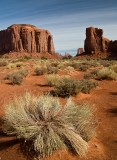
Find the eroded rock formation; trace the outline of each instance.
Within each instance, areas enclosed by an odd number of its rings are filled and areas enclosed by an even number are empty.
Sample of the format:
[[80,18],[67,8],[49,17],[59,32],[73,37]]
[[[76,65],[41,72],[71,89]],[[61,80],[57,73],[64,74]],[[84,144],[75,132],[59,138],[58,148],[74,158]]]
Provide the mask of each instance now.
[[0,31],[0,52],[6,53],[7,52],[18,52],[41,53],[46,52],[50,53],[54,53],[55,52],[52,35],[51,35],[49,31],[43,29],[39,29],[36,27],[32,25],[20,24],[16,25],[13,25],[9,27],[5,30]]
[[110,41],[108,51],[114,53],[116,53],[117,55],[117,40],[113,41]]
[[85,52],[85,53],[90,54],[94,54],[100,52],[107,52],[108,50],[109,45],[110,41],[109,39],[103,37],[103,30],[101,29],[96,28],[92,27],[88,27],[90,28],[86,28],[86,37],[84,46]]
[[83,53],[84,51],[84,49],[82,48],[78,48],[76,56],[77,56]]

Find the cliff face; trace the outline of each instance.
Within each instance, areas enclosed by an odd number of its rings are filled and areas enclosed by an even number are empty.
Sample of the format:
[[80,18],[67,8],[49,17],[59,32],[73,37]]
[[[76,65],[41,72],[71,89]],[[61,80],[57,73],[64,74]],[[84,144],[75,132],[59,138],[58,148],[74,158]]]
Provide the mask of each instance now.
[[108,51],[114,53],[116,53],[117,55],[117,40],[113,41],[110,41]]
[[51,35],[49,31],[43,29],[39,29],[34,26],[30,25],[23,24],[19,25],[13,25],[9,27],[5,30],[0,31],[0,52],[5,52],[3,53],[10,52],[18,52],[41,53],[46,52],[50,53],[54,53],[55,52],[52,35]]
[[85,52],[89,54],[93,54],[99,52],[107,52],[110,41],[111,40],[107,40],[109,39],[103,37],[103,30],[101,29],[90,27],[88,28],[86,28],[86,37],[84,46]]

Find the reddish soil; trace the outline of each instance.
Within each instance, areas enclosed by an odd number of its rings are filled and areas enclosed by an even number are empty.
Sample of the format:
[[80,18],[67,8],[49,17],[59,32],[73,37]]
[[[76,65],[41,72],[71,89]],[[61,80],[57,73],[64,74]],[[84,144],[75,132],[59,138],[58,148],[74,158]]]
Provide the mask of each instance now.
[[[89,142],[89,149],[88,153],[85,158],[79,158],[72,155],[63,151],[56,152],[52,157],[48,158],[48,160],[117,160],[117,81],[108,81],[104,80],[99,82],[99,86],[95,89],[92,90],[90,94],[80,94],[74,97],[73,98],[74,101],[78,103],[87,101],[92,104],[93,107],[97,109],[96,113],[98,120],[97,136]],[[4,71],[1,67],[0,72],[0,91],[1,89],[0,98],[0,115],[2,116],[4,113],[4,106],[8,103],[13,99],[14,95],[21,95],[26,91],[30,91],[34,94],[39,94],[40,95],[52,89],[49,87],[45,86],[46,80],[45,82],[44,76],[35,76],[32,74],[26,77],[26,78],[22,85],[19,86],[15,85],[14,86],[8,83],[7,81],[3,80],[3,78],[6,74],[8,71],[4,69]],[[4,134],[0,133],[0,159],[3,160],[31,160],[30,158],[26,158],[20,149],[20,142],[16,140],[12,137],[6,137]],[[77,71],[69,73],[73,76],[73,77],[77,79],[82,77],[83,73],[84,72],[75,72]],[[61,99],[62,102],[65,102],[65,99]],[[2,126],[2,121],[1,124]]]

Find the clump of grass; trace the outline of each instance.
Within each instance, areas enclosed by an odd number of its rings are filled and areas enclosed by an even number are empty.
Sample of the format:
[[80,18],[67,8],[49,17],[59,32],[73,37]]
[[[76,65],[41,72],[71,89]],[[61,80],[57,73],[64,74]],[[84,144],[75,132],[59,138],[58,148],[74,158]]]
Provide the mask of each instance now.
[[110,66],[109,68],[115,72],[117,73],[117,64]]
[[72,79],[73,78],[67,77],[63,77],[61,78],[60,78],[57,84],[56,86],[55,84],[55,92],[54,90],[55,95],[62,97],[67,97],[75,95],[79,93],[80,91],[79,85],[78,85],[77,81]]
[[57,74],[58,72],[58,68],[57,67],[47,66],[47,73],[50,74]]
[[26,145],[28,141],[28,148],[30,153],[34,153],[33,156],[38,159],[47,157],[53,154],[54,151],[59,150],[68,150],[75,154],[79,156],[84,156],[87,151],[88,145],[88,141],[94,136],[95,132],[95,127],[96,121],[94,117],[94,110],[88,104],[78,105],[74,104],[71,99],[68,99],[66,104],[63,108],[60,103],[59,100],[48,95],[36,97],[27,92],[24,96],[18,98],[16,97],[14,101],[7,106],[5,112],[3,130],[7,135],[14,135],[20,139],[24,139]]
[[21,69],[23,70],[19,70],[18,73],[24,77],[26,77],[28,75],[29,71],[26,69]]
[[42,75],[44,75],[47,71],[47,69],[46,68],[42,66],[43,67],[36,67],[34,71],[37,76]]
[[11,73],[10,73],[3,79],[9,80],[14,86],[15,84],[19,85],[23,82],[23,78],[27,76],[28,74],[28,70],[22,69],[24,70],[15,71]]
[[47,85],[51,86],[55,86],[58,82],[58,81],[60,78],[61,77],[55,74],[49,74],[51,75],[46,75],[46,78],[45,76],[47,83]]
[[100,80],[105,80],[103,79],[112,80],[116,80],[117,78],[117,73],[115,73],[112,69],[108,68],[107,69],[106,67],[98,71],[97,75],[97,79]]
[[81,92],[84,93],[90,93],[90,91],[98,85],[97,83],[89,80],[75,80],[69,77],[63,77],[59,79],[58,80],[57,84],[55,84],[55,87],[54,94],[61,97],[68,97],[76,95]]
[[95,82],[88,80],[83,80],[81,81],[80,82],[80,89],[82,93],[86,93],[87,94],[88,92],[89,94],[92,89],[97,87],[98,84],[99,83]]
[[6,67],[7,69],[16,68],[16,64],[14,63],[9,63]]
[[98,70],[96,70],[92,71],[92,72],[88,74],[84,74],[84,79],[95,79],[98,73]]
[[1,61],[0,59],[0,67],[5,66],[7,66],[8,62],[6,60],[2,59]]
[[89,69],[88,65],[84,65],[80,64],[78,67],[78,70],[81,71],[87,71],[88,67]]
[[14,84],[20,85],[23,81],[23,76],[17,72],[13,72],[9,74],[4,78],[10,81],[12,83],[10,84],[16,85]]

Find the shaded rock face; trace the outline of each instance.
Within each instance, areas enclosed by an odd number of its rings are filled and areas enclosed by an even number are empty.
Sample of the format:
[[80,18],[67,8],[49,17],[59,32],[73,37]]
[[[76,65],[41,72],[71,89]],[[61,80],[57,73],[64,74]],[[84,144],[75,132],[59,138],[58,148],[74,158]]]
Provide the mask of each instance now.
[[85,52],[85,53],[92,54],[100,52],[106,52],[108,49],[108,45],[109,47],[110,40],[107,40],[109,39],[103,37],[103,30],[101,29],[90,27],[88,28],[86,28],[86,37],[84,46]]
[[50,53],[54,53],[55,52],[52,35],[51,35],[49,31],[41,29],[39,29],[32,25],[20,24],[22,25],[13,25],[9,27],[5,30],[0,31],[0,52],[6,53],[7,52],[18,52],[41,53],[46,52]]
[[117,40],[113,41],[110,41],[108,51],[113,53],[117,53]]

